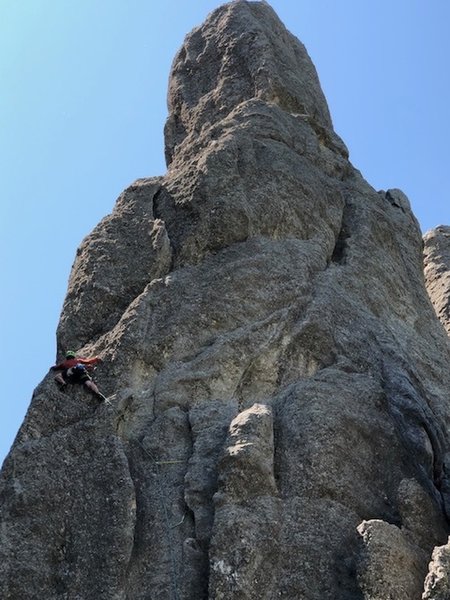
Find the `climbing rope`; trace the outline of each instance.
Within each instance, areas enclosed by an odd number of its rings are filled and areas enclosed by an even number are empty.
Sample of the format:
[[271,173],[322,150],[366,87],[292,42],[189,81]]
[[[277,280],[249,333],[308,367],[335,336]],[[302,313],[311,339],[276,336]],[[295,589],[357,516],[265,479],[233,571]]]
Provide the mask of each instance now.
[[[172,575],[171,579],[173,596],[173,600],[179,600],[180,598],[178,591],[178,576],[177,572],[173,538],[172,533],[173,526],[170,525],[169,512],[167,506],[166,496],[162,482],[161,461],[156,461],[150,452],[146,449],[142,443],[138,440],[138,444],[147,456],[152,460],[156,467],[158,485],[161,502],[163,509],[164,519],[166,527],[166,537],[169,550],[169,554],[170,558]],[[180,526],[184,519],[184,514],[183,518],[180,522]]]
[[[157,483],[158,484],[160,500],[163,512],[166,531],[166,537],[169,553],[171,568],[171,583],[172,589],[171,600],[180,600],[177,569],[172,532],[173,529],[181,525],[185,521],[186,511],[184,513],[181,520],[177,523],[173,525],[170,524],[169,510],[167,504],[167,499],[162,481],[163,475],[161,469],[161,465],[169,465],[187,462],[183,460],[156,460],[154,455],[146,448],[140,440],[136,440],[138,445],[142,450],[150,459],[155,466]],[[122,416],[108,399],[105,404],[111,407],[114,413],[121,418]]]

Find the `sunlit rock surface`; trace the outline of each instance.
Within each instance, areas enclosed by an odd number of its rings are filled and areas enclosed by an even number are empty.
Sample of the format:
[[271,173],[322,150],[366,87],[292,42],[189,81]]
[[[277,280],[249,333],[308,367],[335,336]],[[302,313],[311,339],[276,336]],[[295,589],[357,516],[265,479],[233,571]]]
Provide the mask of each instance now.
[[450,227],[440,226],[427,233],[424,237],[424,269],[426,284],[429,294],[437,315],[450,335]]
[[187,37],[171,68],[165,141],[168,171],[165,176],[138,180],[121,195],[114,210],[87,236],[77,253],[58,330],[58,355],[68,348],[105,358],[95,377],[112,404],[99,406],[82,388],[59,392],[50,373],[38,387],[1,475],[0,597],[15,599],[177,599],[405,600],[421,598],[434,547],[447,543],[448,431],[450,412],[449,340],[434,312],[424,286],[421,233],[406,196],[399,190],[375,191],[349,161],[346,146],[333,130],[330,115],[314,68],[303,45],[287,31],[267,3],[237,1],[219,8]]

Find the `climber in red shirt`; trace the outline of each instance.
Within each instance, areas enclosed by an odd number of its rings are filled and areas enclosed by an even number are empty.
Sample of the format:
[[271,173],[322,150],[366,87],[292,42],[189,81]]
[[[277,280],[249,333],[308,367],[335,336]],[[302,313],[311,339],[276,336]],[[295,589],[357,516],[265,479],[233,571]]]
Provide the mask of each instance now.
[[99,390],[88,371],[93,369],[92,368],[103,361],[100,357],[85,358],[79,357],[71,350],[66,353],[66,360],[59,364],[52,366],[50,370],[62,371],[55,376],[55,381],[60,385],[60,389],[64,389],[67,383],[81,383],[95,395],[100,401],[106,401],[106,398]]

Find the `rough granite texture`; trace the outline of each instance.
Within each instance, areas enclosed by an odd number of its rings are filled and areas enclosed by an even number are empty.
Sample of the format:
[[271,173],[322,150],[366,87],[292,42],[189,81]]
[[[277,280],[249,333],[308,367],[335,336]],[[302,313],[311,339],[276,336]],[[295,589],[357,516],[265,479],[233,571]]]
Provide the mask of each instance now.
[[449,578],[450,568],[450,541],[448,544],[440,547],[436,547],[433,553],[428,575],[425,581],[425,591],[422,597],[425,600],[448,600],[450,597],[450,582]]
[[174,61],[170,78],[165,143],[168,168],[166,176],[138,180],[122,194],[113,210],[82,243],[75,260],[58,331],[58,358],[68,347],[105,358],[95,377],[112,402],[101,407],[81,389],[57,390],[50,372],[36,389],[26,417],[3,467],[0,480],[0,598],[17,600],[275,600],[383,600],[446,599],[449,548],[432,551],[448,542],[449,488],[450,342],[430,303],[424,284],[421,232],[401,190],[375,191],[349,161],[346,146],[334,131],[316,73],[303,45],[286,30],[267,3],[238,1],[220,7],[187,37]]
[[440,226],[424,235],[424,269],[426,286],[437,315],[446,329],[448,334],[450,334],[450,226]]
[[[425,284],[436,313],[446,330],[450,335],[450,227],[442,225],[430,231],[424,237],[424,264]],[[447,544],[440,547],[435,547],[429,567],[429,572],[426,579],[423,600],[450,600],[450,539]],[[450,506],[450,482],[446,479],[441,487],[442,495],[447,505]],[[447,453],[444,463],[450,471],[450,454]]]

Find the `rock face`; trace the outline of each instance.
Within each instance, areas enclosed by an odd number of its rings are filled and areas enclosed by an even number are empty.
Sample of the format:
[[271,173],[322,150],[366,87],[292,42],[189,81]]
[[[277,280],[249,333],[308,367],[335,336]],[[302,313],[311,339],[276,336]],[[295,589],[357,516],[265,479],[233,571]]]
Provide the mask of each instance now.
[[425,590],[423,596],[422,595],[423,600],[447,600],[450,596],[450,579],[449,575],[450,571],[450,544],[435,548],[430,565],[430,569],[425,582]]
[[[58,353],[73,347],[82,355],[99,354],[105,359],[95,378],[112,403],[98,407],[82,388],[58,391],[49,373],[35,391],[26,419],[2,470],[0,488],[1,507],[0,594],[2,598],[110,600],[170,599],[411,600],[422,596],[431,559],[433,548],[446,543],[450,400],[449,341],[432,308],[423,283],[421,231],[401,190],[375,191],[351,165],[345,145],[335,133],[314,67],[301,43],[288,33],[267,3],[238,1],[222,6],[187,37],[173,64],[169,88],[169,115],[165,131],[168,172],[164,177],[139,180],[124,192],[111,215],[105,218],[82,244],[75,261],[58,332]],[[447,557],[434,554],[432,565],[447,564]]]
[[424,237],[424,269],[426,286],[437,315],[450,335],[450,227],[440,226],[435,229],[427,233]]
[[[425,281],[428,292],[436,313],[446,330],[450,335],[450,227],[442,225],[424,235],[424,267]],[[436,548],[433,553],[425,583],[425,589],[422,600],[445,600],[450,598],[450,539],[447,544]],[[446,506],[450,507],[450,486],[447,478],[441,487],[441,493]],[[450,466],[450,456],[447,451],[444,464],[449,471]]]

